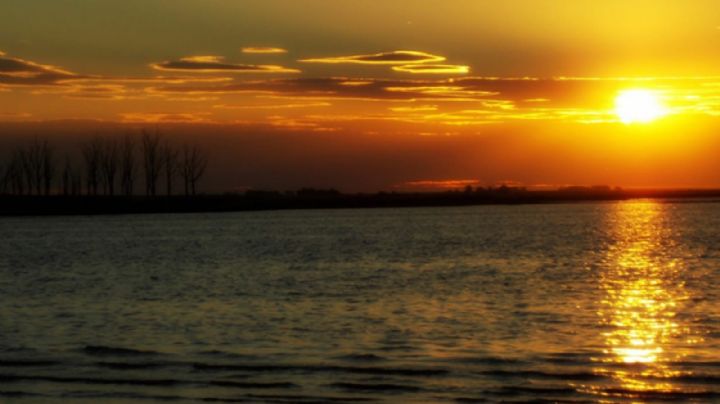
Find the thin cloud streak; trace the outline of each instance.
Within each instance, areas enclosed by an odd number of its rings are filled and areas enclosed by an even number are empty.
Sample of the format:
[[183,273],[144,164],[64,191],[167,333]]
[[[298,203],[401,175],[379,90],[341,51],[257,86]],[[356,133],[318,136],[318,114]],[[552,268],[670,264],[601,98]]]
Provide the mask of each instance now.
[[54,85],[64,79],[77,78],[81,76],[71,72],[55,66],[42,64],[24,59],[9,57],[4,52],[0,52],[0,84],[15,85]]
[[399,72],[402,72],[416,74],[466,74],[470,72],[470,67],[465,65],[435,64],[412,64],[410,65],[393,66],[392,70]]
[[283,54],[289,52],[285,49],[276,47],[245,47],[241,49],[242,53],[251,54]]
[[431,54],[425,52],[405,50],[396,50],[396,51],[376,53],[377,54],[357,55],[313,58],[301,59],[299,61],[305,63],[345,64],[385,65],[403,65],[419,63],[432,63],[445,61],[445,57]]
[[276,65],[263,65],[241,64],[225,63],[223,57],[219,56],[192,56],[182,58],[178,60],[174,60],[151,64],[152,69],[167,71],[177,71],[207,73],[216,73],[220,72],[225,73],[300,73],[300,70],[288,68]]

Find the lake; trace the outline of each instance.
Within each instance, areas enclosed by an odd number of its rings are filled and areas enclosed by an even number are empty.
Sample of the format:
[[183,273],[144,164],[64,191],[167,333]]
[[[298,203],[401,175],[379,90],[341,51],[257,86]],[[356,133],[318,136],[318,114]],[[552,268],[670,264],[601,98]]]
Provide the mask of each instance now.
[[10,403],[63,402],[270,402],[274,403],[385,402],[524,402],[530,400],[595,402],[720,401],[720,203],[630,201],[610,203],[346,210],[317,210],[204,214],[0,218],[0,401]]

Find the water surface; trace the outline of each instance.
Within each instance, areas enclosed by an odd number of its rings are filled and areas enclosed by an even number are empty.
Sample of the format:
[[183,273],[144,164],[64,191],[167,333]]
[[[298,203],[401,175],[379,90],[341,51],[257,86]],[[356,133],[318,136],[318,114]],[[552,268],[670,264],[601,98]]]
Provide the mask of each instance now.
[[719,271],[720,204],[639,202],[397,209],[338,210],[0,219],[0,402],[369,402],[522,402],[536,399],[567,402],[718,401],[720,397]]

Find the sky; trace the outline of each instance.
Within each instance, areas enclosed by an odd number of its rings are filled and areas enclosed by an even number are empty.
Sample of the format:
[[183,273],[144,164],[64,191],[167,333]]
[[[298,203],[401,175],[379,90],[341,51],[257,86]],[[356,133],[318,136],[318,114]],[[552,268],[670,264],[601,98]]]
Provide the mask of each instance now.
[[[467,184],[487,186],[505,183],[534,187],[602,184],[627,187],[720,187],[720,161],[717,157],[720,129],[720,26],[716,1],[624,0],[517,0],[493,1],[471,0],[357,0],[352,2],[324,0],[3,0],[0,6],[0,142],[7,150],[22,137],[47,136],[67,150],[88,134],[111,134],[159,127],[168,138],[201,144],[212,157],[206,186],[213,191],[258,188],[336,187],[350,191],[438,189]],[[618,107],[618,97],[631,91],[647,96],[630,98],[630,106]]]

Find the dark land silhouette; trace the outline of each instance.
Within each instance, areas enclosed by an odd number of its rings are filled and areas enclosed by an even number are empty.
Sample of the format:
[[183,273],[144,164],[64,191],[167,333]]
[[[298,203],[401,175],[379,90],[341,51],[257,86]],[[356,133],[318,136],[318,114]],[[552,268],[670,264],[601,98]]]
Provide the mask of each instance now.
[[252,190],[242,193],[157,196],[63,195],[0,195],[0,215],[6,216],[25,215],[77,215],[155,213],[214,212],[303,209],[461,206],[499,204],[534,204],[624,200],[641,198],[668,199],[676,201],[711,201],[720,200],[720,189],[635,189],[629,190],[605,187],[568,187],[555,190],[532,190],[503,186],[491,188],[480,187],[438,192],[389,192],[346,194],[333,189],[303,189],[296,191],[272,191]]
[[504,185],[497,187],[476,187],[430,192],[343,193],[335,189],[304,188],[294,191],[250,190],[239,193],[210,194],[200,192],[198,187],[211,160],[206,152],[195,144],[179,143],[160,134],[159,130],[149,131],[144,129],[136,133],[129,133],[119,137],[93,136],[78,144],[74,154],[67,151],[63,155],[46,139],[37,136],[19,144],[0,160],[0,215],[63,215],[242,211],[257,210],[353,208],[452,206],[491,204],[526,204],[622,200],[638,198],[674,199],[679,200],[720,198],[720,189],[624,189],[606,186],[574,186],[551,190],[532,190]]

